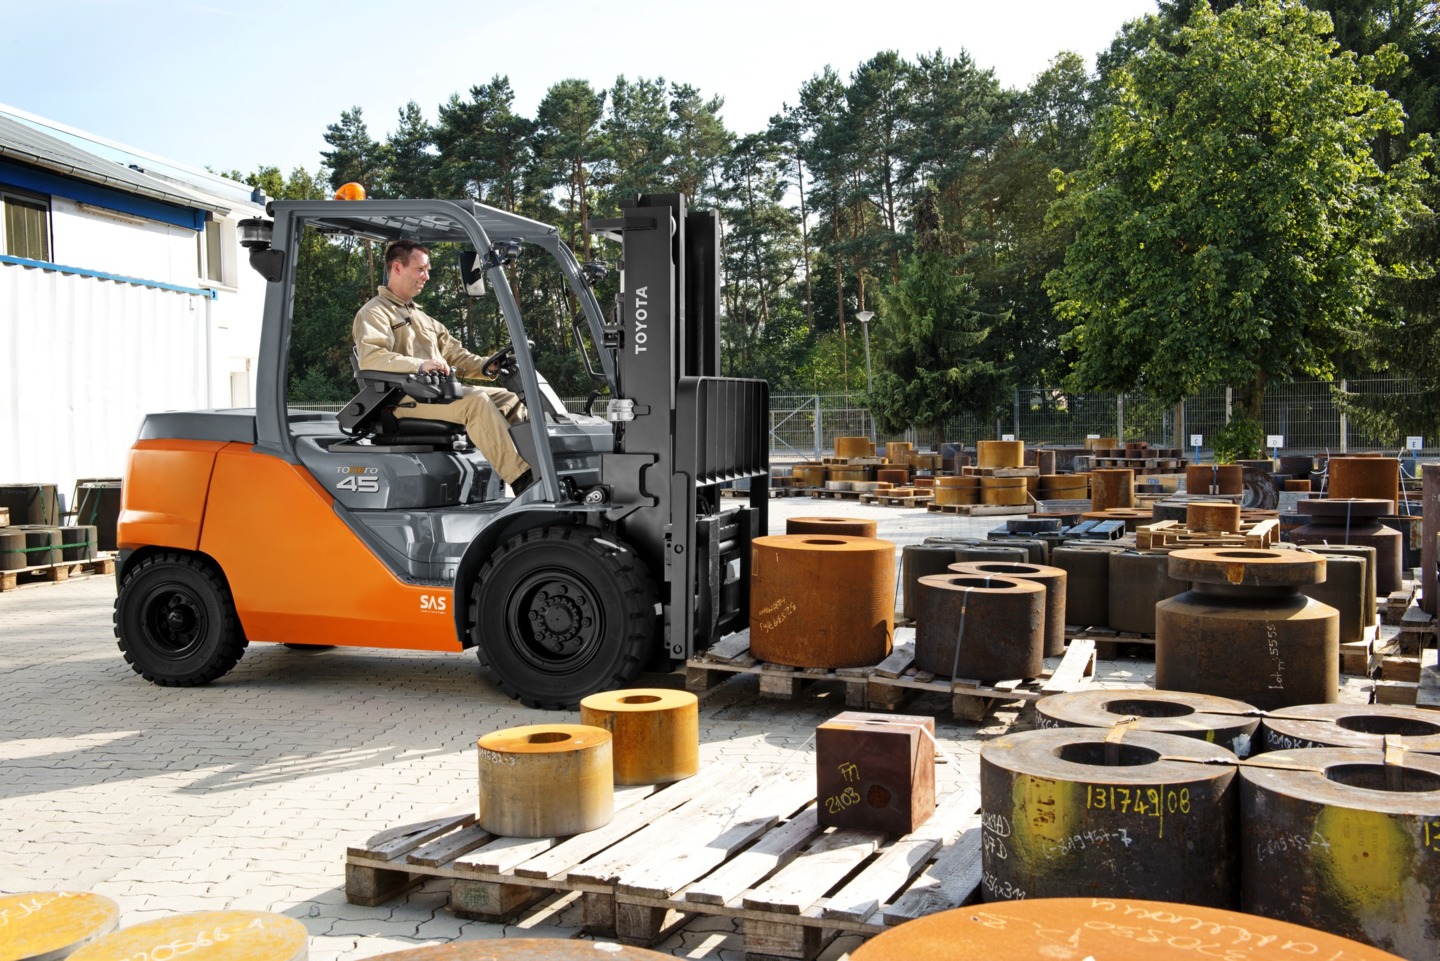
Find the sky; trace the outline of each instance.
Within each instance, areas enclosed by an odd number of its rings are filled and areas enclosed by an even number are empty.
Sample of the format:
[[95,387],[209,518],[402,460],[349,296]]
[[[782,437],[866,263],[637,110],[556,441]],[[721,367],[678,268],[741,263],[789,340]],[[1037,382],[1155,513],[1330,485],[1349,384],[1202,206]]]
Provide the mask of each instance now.
[[1091,66],[1125,22],[1157,9],[1155,0],[726,0],[718,3],[648,0],[430,3],[294,0],[184,2],[180,0],[63,0],[54,4],[8,3],[0,43],[0,103],[191,167],[248,173],[262,166],[319,171],[325,129],[347,109],[360,106],[371,136],[377,140],[394,130],[399,110],[412,99],[432,123],[442,102],[498,75],[509,76],[519,112],[531,116],[550,85],[574,76],[602,89],[618,76],[668,79],[723,98],[726,125],[738,134],[760,131],[809,78],[829,65],[843,77],[884,49],[912,60],[920,53],[968,51],[978,67],[993,69],[1003,85],[1024,88],[1062,49],[1080,53]]

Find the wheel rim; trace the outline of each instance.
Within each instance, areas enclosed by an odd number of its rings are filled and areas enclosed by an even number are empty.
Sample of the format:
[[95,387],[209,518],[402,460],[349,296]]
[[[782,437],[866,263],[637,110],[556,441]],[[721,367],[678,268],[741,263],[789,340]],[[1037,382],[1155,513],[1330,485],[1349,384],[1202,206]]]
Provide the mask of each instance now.
[[195,653],[200,647],[209,631],[210,622],[203,600],[194,592],[185,588],[171,585],[147,594],[142,607],[142,622],[145,633],[157,654],[172,660],[181,660]]
[[553,673],[557,669],[576,670],[590,660],[601,647],[605,634],[605,619],[600,599],[588,582],[566,571],[548,570],[534,572],[521,579],[511,591],[506,604],[506,633],[517,653],[530,665]]

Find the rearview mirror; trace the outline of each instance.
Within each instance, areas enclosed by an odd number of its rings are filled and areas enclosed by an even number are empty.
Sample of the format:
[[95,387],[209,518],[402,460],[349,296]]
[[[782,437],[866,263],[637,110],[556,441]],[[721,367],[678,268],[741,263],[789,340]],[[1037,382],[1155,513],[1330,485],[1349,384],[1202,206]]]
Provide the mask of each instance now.
[[478,253],[472,250],[462,250],[459,255],[459,264],[463,286],[467,294],[472,297],[479,297],[484,295],[486,291],[484,279],[484,273]]

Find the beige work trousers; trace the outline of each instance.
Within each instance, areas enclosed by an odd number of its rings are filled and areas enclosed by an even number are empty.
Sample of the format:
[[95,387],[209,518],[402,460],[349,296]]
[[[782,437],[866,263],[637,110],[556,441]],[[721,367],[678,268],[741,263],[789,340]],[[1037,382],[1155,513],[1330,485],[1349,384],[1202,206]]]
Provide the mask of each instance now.
[[462,396],[458,400],[443,404],[419,404],[398,406],[394,412],[397,418],[417,418],[448,421],[463,424],[471,441],[508,485],[530,468],[519,454],[508,432],[508,426],[528,420],[527,410],[516,394],[503,388],[461,385]]

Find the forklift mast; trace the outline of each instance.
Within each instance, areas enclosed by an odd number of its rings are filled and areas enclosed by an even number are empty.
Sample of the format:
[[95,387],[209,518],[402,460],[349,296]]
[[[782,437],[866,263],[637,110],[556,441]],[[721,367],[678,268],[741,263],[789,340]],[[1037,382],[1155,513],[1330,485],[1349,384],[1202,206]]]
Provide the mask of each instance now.
[[[747,625],[751,538],[768,532],[768,386],[765,381],[719,377],[719,221],[714,211],[687,211],[682,194],[644,194],[622,205],[621,218],[590,221],[589,229],[622,243],[621,279],[615,314],[603,337],[614,362],[616,393],[609,412],[616,429],[615,453],[604,458],[603,480],[612,493],[610,518],[644,556],[663,561],[666,586],[664,638],[669,656],[678,660]],[[749,499],[731,510],[720,510],[721,489],[731,481],[749,479]]]

